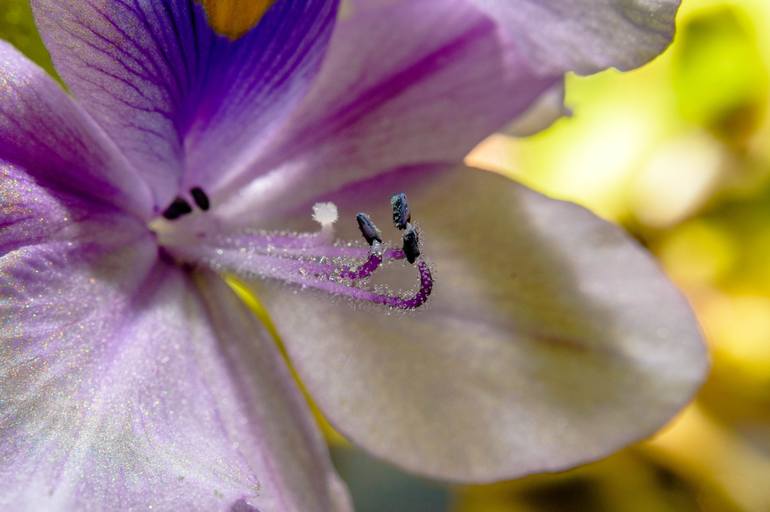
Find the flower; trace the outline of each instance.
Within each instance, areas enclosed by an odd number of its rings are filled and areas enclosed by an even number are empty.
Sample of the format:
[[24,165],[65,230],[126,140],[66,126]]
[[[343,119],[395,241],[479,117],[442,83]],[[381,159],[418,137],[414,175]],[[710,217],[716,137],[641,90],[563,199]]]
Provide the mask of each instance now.
[[[690,398],[706,371],[704,350],[689,307],[645,252],[619,230],[577,206],[549,199],[498,176],[465,168],[459,162],[472,145],[524,112],[540,95],[559,87],[565,70],[607,65],[625,53],[616,48],[604,54],[615,32],[587,33],[599,23],[633,23],[621,39],[641,63],[661,48],[643,37],[666,23],[666,17],[632,16],[609,5],[583,14],[584,2],[558,3],[545,21],[576,21],[551,31],[559,47],[587,42],[585,52],[555,51],[546,38],[480,1],[352,1],[332,35],[337,4],[328,0],[278,0],[244,36],[234,40],[214,34],[201,7],[188,0],[33,0],[36,19],[59,72],[76,100],[7,44],[0,45],[0,504],[3,508],[61,510],[105,509],[310,511],[345,510],[350,505],[311,417],[274,342],[216,272],[235,273],[254,287],[274,319],[296,369],[333,424],[363,447],[412,471],[451,480],[486,481],[580,464],[653,432]],[[379,230],[390,217],[395,231]]]

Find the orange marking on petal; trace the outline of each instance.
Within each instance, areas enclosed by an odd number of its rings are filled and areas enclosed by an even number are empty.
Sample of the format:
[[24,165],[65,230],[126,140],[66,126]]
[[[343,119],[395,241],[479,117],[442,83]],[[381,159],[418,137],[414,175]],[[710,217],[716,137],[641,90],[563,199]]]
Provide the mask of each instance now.
[[207,13],[210,25],[219,33],[232,39],[239,38],[256,25],[267,10],[271,7],[275,0],[201,0]]

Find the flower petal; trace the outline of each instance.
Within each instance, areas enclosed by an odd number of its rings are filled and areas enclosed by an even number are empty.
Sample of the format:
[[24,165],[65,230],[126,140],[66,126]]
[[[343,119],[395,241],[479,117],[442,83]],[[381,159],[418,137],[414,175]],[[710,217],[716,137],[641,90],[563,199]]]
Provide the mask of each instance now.
[[674,31],[675,16],[681,0],[468,0],[493,17],[516,43],[527,52],[535,68],[545,73],[573,71],[583,74],[593,73],[609,67],[616,67],[622,70],[628,70],[642,65],[663,51],[670,44]]
[[58,0],[33,0],[35,15],[59,73],[97,121],[101,123],[152,186],[159,206],[164,208],[180,187],[205,186],[225,170],[238,168],[241,157],[268,141],[274,127],[304,94],[317,69],[334,22],[337,0],[284,0],[275,4],[247,34],[234,42],[216,34],[207,22],[204,8],[191,0],[87,0],[69,3]]
[[399,0],[356,10],[338,22],[323,68],[307,98],[275,141],[248,170],[216,191],[214,202],[228,207],[221,215],[246,223],[306,202],[311,195],[401,166],[429,162],[458,162],[479,142],[526,110],[541,93],[562,80],[560,75],[536,76],[517,49],[501,41],[494,22],[463,1],[445,2]]
[[[21,222],[13,248],[0,236],[0,510],[228,510],[272,512],[348,510],[346,494],[331,468],[327,452],[308,410],[276,348],[266,332],[218,277],[200,274],[194,282],[181,271],[158,260],[157,249],[149,232],[131,218],[92,214],[78,223],[61,216],[62,210],[79,211],[35,186],[17,170],[6,168],[0,193],[4,198],[25,197],[15,207],[28,203],[37,218],[1,211],[0,222],[13,226]],[[61,237],[35,238],[34,225],[43,231],[60,228]]]
[[104,202],[146,217],[152,205],[149,190],[114,145],[87,114],[39,67],[6,42],[0,40],[0,160],[23,167],[38,181],[48,186],[89,197],[92,202]]
[[[451,170],[436,168],[394,172],[316,200],[333,200],[348,218],[343,236],[355,236],[354,211],[367,211],[383,223],[390,217],[387,193],[404,190],[409,197],[413,220],[420,227],[424,253],[435,270],[436,281],[427,306],[409,314],[354,307],[346,301],[266,281],[255,284],[302,379],[325,414],[340,431],[371,452],[415,472],[451,480],[488,481],[562,469],[602,457],[657,430],[690,399],[704,377],[707,365],[705,348],[688,304],[657,266],[653,259],[622,231],[574,204],[549,199],[496,174],[462,168]],[[417,284],[416,270],[408,266],[401,270]]]

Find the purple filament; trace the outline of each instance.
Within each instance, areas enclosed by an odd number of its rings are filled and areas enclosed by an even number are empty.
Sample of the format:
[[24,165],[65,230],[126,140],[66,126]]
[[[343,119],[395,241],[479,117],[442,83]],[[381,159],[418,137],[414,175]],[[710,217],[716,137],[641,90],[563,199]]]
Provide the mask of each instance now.
[[433,287],[433,278],[430,269],[426,263],[422,260],[417,263],[420,277],[420,288],[416,293],[409,297],[405,297],[377,294],[373,296],[371,301],[377,303],[385,305],[396,309],[409,310],[418,308],[426,302],[432,291]]
[[319,234],[298,235],[294,234],[262,232],[241,233],[236,236],[216,236],[204,238],[201,242],[216,247],[246,248],[264,254],[276,254],[291,257],[299,257],[303,256],[314,257],[343,258],[366,258],[370,251],[369,247],[341,246],[331,245],[325,237]]
[[420,289],[412,295],[406,296],[393,295],[375,292],[367,289],[355,287],[332,281],[304,281],[300,284],[305,286],[336,295],[349,297],[356,300],[382,305],[395,309],[410,310],[416,309],[425,303],[431,294],[433,287],[433,278],[430,269],[422,259],[417,265],[420,276]]
[[[231,272],[243,276],[257,276],[275,279],[332,294],[403,310],[416,309],[426,302],[433,289],[433,278],[428,265],[421,259],[417,264],[420,277],[420,289],[408,296],[381,293],[362,287],[361,282],[376,272],[386,260],[403,260],[407,257],[402,249],[389,248],[379,251],[368,248],[330,245],[323,237],[312,235],[294,235],[283,233],[263,233],[243,233],[235,236],[225,237],[216,236],[202,238],[198,244],[169,247],[177,258],[190,263],[202,263],[220,271]],[[358,265],[349,263],[353,259],[364,260]]]
[[379,267],[383,261],[383,257],[375,253],[371,253],[366,262],[354,269],[348,268],[343,268],[340,272],[340,277],[353,280],[366,278],[375,272]]

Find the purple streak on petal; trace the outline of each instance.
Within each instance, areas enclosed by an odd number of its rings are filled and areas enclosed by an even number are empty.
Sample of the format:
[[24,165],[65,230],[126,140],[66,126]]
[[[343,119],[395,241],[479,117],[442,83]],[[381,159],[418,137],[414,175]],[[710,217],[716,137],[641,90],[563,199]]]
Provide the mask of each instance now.
[[[31,176],[18,167],[0,160],[0,256],[23,247],[55,243],[64,244],[85,234],[80,226],[91,225],[98,225],[106,220],[116,223],[121,216],[112,206],[92,202],[86,197],[44,188]],[[138,237],[144,229],[141,224],[127,217],[118,223],[123,231],[136,233]]]
[[23,168],[28,175],[47,187],[71,194],[77,194],[94,204],[101,203],[94,208],[119,207],[145,219],[151,214],[151,196],[146,186],[113,144],[88,115],[41,69],[7,43],[0,41],[0,160]]
[[[205,243],[216,247],[245,248],[267,254],[275,254],[290,257],[302,257],[353,258],[362,259],[371,257],[372,247],[347,243],[329,244],[327,239],[320,234],[307,234],[301,233],[293,234],[286,232],[279,233],[246,231],[224,236],[211,236],[205,238]],[[389,248],[384,249],[384,257],[391,259],[403,259],[403,252],[399,249]]]
[[269,255],[237,248],[222,249],[201,245],[193,247],[187,246],[167,247],[168,251],[179,261],[222,272],[234,273],[238,275],[265,278],[273,278],[296,284],[307,284],[325,278],[334,270],[334,265],[324,263],[319,260],[305,259],[295,259]]
[[[241,237],[227,237],[223,240],[212,237],[199,239],[194,242],[188,239],[175,240],[164,238],[163,243],[166,250],[175,258],[182,262],[209,267],[222,272],[233,272],[237,274],[279,279],[298,284],[307,284],[320,280],[325,281],[332,278],[342,277],[341,274],[355,272],[351,269],[358,267],[354,259],[361,254],[363,248],[330,245],[316,245],[300,249],[295,245],[290,243],[290,235],[282,234],[279,239],[286,241],[288,248],[275,245],[276,237],[268,237],[269,243],[263,245],[256,242],[251,236]],[[367,266],[369,258],[362,265]],[[364,270],[363,277],[369,274]],[[307,238],[302,235],[296,238]]]
[[270,140],[275,128],[305,93],[321,62],[335,19],[337,0],[284,0],[275,3],[253,30],[234,42],[216,34],[208,25],[203,8],[192,0],[165,1],[145,0],[84,0],[76,3],[56,0],[33,0],[35,15],[58,70],[87,109],[114,139],[154,190],[157,209],[165,207],[182,185],[185,190],[194,185],[205,187],[221,174],[237,168]]
[[562,79],[557,75],[537,76],[517,48],[500,38],[496,25],[471,5],[454,3],[451,9],[440,2],[397,0],[357,10],[339,22],[321,72],[301,107],[280,130],[280,137],[262,152],[249,169],[210,192],[223,215],[234,223],[255,223],[304,203],[312,196],[397,167],[428,162],[458,162],[479,142],[524,111],[542,92]]
[[[295,252],[300,254],[304,251],[311,251],[315,254],[334,256],[338,255],[339,248],[328,245],[328,238],[319,233],[300,233],[257,231],[246,230],[230,234],[206,234],[205,238],[208,243],[230,247],[251,247],[267,251],[273,248],[280,251]],[[366,249],[362,247],[349,248],[356,254],[362,254]]]

